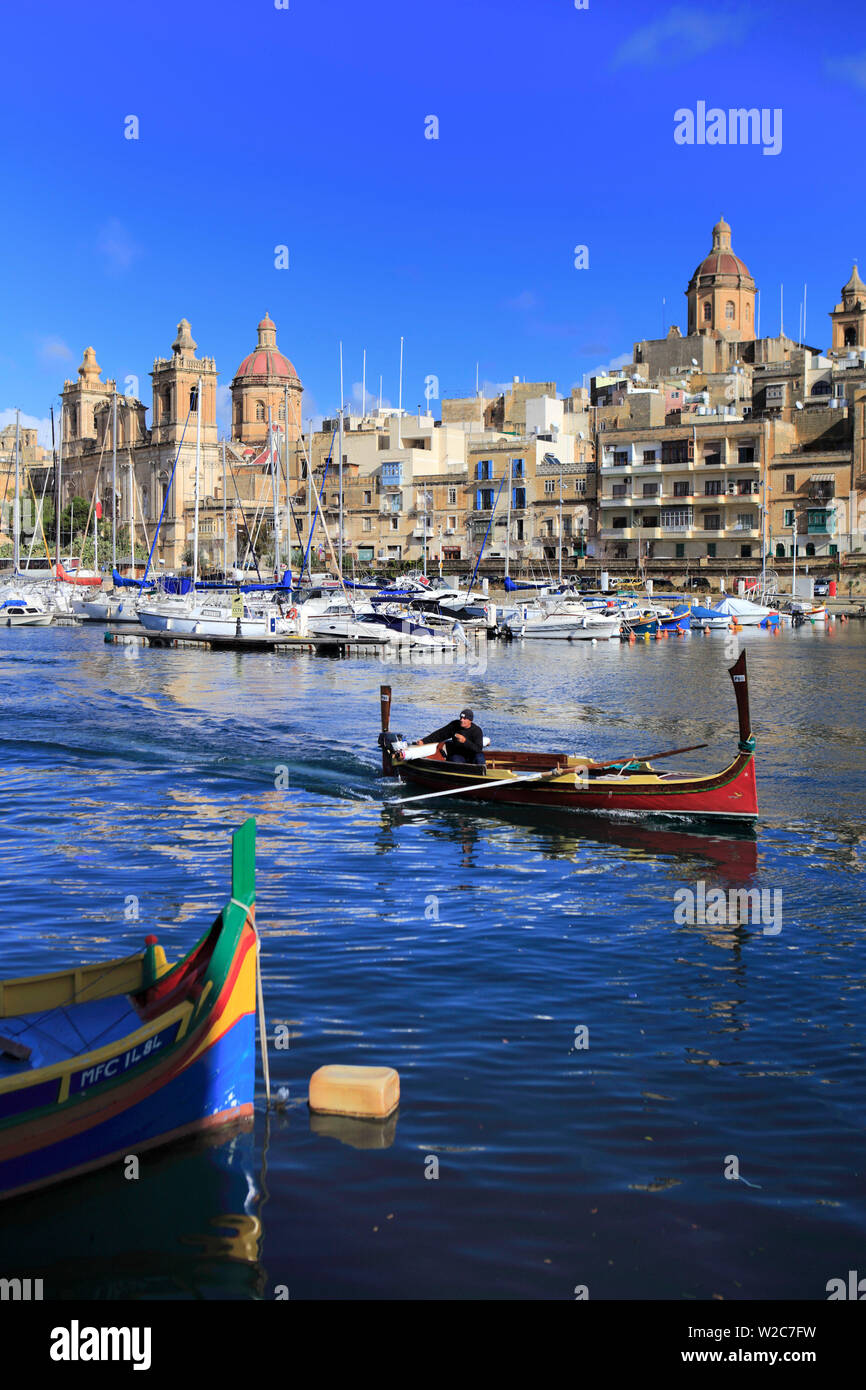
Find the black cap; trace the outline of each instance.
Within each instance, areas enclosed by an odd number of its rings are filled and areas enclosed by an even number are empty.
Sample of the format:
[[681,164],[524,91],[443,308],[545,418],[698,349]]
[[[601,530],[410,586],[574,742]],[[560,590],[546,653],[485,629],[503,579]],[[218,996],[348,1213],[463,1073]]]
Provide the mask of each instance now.
[[474,718],[474,712],[470,709],[466,708],[461,711],[460,718],[468,718],[471,722]]

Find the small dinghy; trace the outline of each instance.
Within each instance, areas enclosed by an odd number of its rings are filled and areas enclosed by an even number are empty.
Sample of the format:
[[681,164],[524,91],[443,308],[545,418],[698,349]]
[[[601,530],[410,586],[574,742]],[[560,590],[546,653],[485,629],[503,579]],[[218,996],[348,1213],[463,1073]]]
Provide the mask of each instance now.
[[249,819],[233,836],[231,897],[200,942],[173,967],[153,936],[147,937],[144,951],[124,958],[71,967],[52,974],[0,981],[0,1198],[20,1194],[115,1162],[186,1135],[252,1117],[255,1068],[255,1017],[258,940],[255,925],[255,820]]

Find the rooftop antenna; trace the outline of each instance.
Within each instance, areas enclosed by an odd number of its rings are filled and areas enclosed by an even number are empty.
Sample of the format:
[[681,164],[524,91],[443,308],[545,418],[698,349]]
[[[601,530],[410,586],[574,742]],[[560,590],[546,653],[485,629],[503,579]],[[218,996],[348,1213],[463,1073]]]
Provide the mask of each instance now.
[[780,338],[784,336],[783,307],[783,284],[780,284]]
[[366,349],[363,349],[363,355],[362,378],[362,396],[361,413],[362,417],[366,415]]
[[379,391],[378,406],[379,412],[381,412],[382,406],[382,388],[383,378],[381,374],[380,375]]
[[807,299],[807,283],[804,281],[803,313],[802,339],[804,347],[806,342],[806,321]]

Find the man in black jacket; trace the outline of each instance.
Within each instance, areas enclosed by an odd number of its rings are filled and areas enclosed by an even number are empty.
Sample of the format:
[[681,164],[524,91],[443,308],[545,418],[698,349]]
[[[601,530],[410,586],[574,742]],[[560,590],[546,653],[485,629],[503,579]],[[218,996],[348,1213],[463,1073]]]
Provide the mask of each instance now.
[[483,754],[483,732],[474,722],[474,715],[472,709],[464,708],[458,718],[432,733],[417,743],[445,743],[444,753],[448,761],[471,764],[486,767]]

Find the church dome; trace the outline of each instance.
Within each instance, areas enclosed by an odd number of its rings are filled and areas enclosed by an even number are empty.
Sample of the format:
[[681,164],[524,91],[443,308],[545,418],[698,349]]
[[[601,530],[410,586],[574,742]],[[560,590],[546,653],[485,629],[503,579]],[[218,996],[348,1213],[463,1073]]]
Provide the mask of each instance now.
[[754,289],[754,282],[746,265],[731,249],[731,227],[722,217],[713,229],[713,243],[711,251],[696,268],[689,284],[689,289],[695,288],[702,282],[724,278],[728,282],[734,280],[738,286]]
[[288,358],[278,350],[276,343],[276,326],[267,313],[257,326],[258,342],[256,348],[243,359],[236,372],[234,381],[242,384],[245,378],[264,377],[283,380],[298,381],[298,375],[294,366]]

